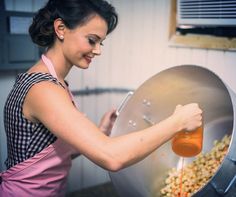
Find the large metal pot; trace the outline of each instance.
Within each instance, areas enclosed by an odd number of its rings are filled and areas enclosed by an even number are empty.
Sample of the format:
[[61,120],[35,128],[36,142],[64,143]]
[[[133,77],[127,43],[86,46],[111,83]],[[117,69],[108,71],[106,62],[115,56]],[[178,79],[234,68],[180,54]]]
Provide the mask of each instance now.
[[[236,142],[235,125],[236,99],[235,95],[229,87],[215,74],[209,70],[199,66],[191,65],[181,65],[162,71],[143,83],[133,94],[123,106],[116,121],[111,135],[116,136],[136,131],[150,126],[154,123],[157,123],[172,114],[177,104],[185,104],[195,102],[199,103],[204,112],[204,129],[203,152],[209,151],[213,146],[213,141],[221,139],[226,134],[232,135],[230,145],[226,156],[216,172],[206,185],[193,195],[195,197],[215,197],[219,196],[236,197],[236,187],[235,182],[236,176]],[[115,173],[110,173],[111,179],[121,197],[149,197],[154,196],[152,187],[154,180],[158,186],[161,190],[167,171],[171,168],[176,167],[180,161],[180,157],[176,156],[172,151],[170,142],[167,142],[144,160],[130,167]]]

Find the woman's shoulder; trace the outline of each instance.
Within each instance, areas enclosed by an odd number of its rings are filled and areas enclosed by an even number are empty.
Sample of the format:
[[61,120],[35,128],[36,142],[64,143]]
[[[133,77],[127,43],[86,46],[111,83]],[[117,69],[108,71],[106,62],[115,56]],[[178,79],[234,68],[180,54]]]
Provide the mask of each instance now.
[[50,74],[49,73],[39,72],[34,72],[28,73],[30,72],[24,72],[26,73],[22,73],[18,74],[18,75],[16,79],[16,83],[17,87],[18,85],[22,86],[23,85],[25,86],[26,84],[30,86],[40,82],[43,81],[48,81],[53,82],[57,84],[59,84],[59,81]]

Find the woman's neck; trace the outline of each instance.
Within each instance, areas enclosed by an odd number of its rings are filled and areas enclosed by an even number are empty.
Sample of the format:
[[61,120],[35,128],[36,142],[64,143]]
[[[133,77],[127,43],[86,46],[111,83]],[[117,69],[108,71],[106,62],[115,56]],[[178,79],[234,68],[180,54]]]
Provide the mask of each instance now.
[[56,50],[52,48],[53,49],[49,49],[45,54],[47,58],[51,61],[53,65],[58,78],[60,81],[64,81],[65,78],[69,72],[72,67],[72,65],[71,65],[67,62],[66,61],[64,57],[63,53],[59,52],[61,51],[56,51]]

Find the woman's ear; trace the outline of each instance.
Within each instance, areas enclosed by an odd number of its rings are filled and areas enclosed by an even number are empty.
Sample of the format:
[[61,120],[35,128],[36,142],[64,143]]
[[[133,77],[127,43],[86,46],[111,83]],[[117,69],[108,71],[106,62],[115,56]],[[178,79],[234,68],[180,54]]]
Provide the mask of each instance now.
[[59,18],[55,20],[54,23],[54,29],[57,36],[59,40],[62,40],[60,41],[64,40],[64,36],[65,28],[66,28],[64,23],[62,19],[60,18]]

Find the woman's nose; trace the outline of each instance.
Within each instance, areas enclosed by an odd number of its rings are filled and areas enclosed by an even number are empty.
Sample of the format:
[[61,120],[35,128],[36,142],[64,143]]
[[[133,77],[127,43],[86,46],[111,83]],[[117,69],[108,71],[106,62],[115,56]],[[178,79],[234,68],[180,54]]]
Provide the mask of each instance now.
[[101,46],[99,42],[97,45],[96,43],[96,45],[92,51],[93,54],[97,55],[101,55]]

